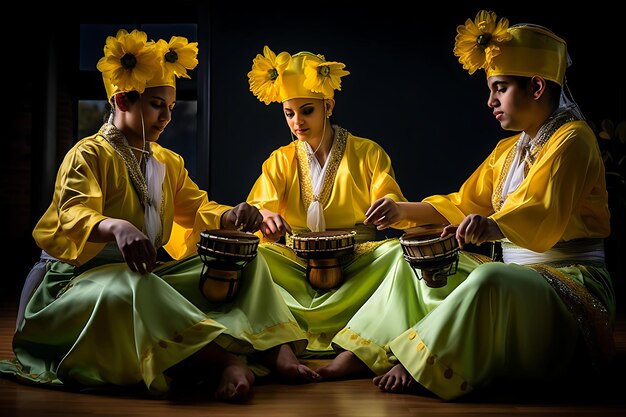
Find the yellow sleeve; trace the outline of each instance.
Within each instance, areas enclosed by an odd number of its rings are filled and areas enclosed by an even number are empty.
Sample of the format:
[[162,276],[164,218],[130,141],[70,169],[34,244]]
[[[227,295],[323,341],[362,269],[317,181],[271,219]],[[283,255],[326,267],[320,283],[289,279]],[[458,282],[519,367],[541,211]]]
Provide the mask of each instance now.
[[562,126],[539,153],[535,163],[529,171],[527,176],[517,190],[509,195],[501,210],[492,216],[505,236],[514,243],[537,252],[543,252],[568,235],[566,229],[576,230],[577,237],[596,237],[596,234],[608,234],[608,215],[604,168],[594,134],[589,128],[580,129],[580,122]]
[[[248,196],[246,201],[259,209],[266,209],[279,214],[284,207],[286,198],[286,184],[288,184],[290,178],[297,178],[297,165],[293,156],[296,147],[283,147],[272,152],[270,156],[264,162],[262,166],[262,172],[255,182]],[[293,160],[288,160],[291,154]]]
[[[381,198],[389,198],[397,202],[406,202],[407,200],[404,196],[396,180],[390,157],[383,148],[374,142],[370,142],[372,146],[364,157],[364,161],[367,166],[367,171],[371,172],[370,189],[370,204]],[[415,226],[415,222],[405,221],[401,221],[392,225],[393,228],[400,229],[404,229]]]
[[226,205],[222,205],[214,201],[209,200],[206,191],[200,190],[196,183],[190,178],[181,156],[169,151],[170,157],[165,159],[168,175],[172,175],[171,183],[174,187],[173,194],[174,216],[171,234],[169,240],[164,246],[168,253],[175,259],[181,259],[197,252],[197,245],[202,231],[221,228],[221,215],[233,207]]
[[78,266],[97,254],[104,247],[104,243],[90,243],[88,239],[94,226],[107,217],[102,214],[104,205],[103,195],[98,167],[99,161],[98,154],[93,147],[83,146],[79,142],[66,155],[58,171],[55,183],[55,189],[52,203],[34,228],[33,236],[38,246],[54,257],[65,262]]

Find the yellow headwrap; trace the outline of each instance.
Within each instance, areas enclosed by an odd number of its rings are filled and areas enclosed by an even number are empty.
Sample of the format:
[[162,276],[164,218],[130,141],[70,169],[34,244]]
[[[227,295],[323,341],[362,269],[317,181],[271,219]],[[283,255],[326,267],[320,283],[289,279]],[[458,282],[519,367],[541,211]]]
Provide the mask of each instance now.
[[108,36],[104,49],[104,56],[98,62],[97,67],[102,73],[107,96],[109,100],[116,94],[123,92],[135,91],[142,93],[147,88],[153,87],[168,86],[176,88],[176,77],[191,78],[187,75],[187,71],[197,67],[197,42],[189,43],[185,37],[172,36],[169,42],[161,39],[157,42],[147,40],[146,33],[135,29],[130,33],[121,28],[115,37]]
[[484,69],[488,77],[498,75],[506,75],[531,77],[537,75],[563,86],[567,62],[567,49],[566,42],[545,28],[531,25],[517,25],[510,27],[507,18],[501,18],[496,24],[496,13],[482,10],[478,13],[474,21],[467,19],[464,25],[458,26],[454,51],[455,56],[459,57],[459,62],[472,74],[479,69]]
[[252,68],[248,75],[250,90],[258,99],[266,104],[273,102],[283,102],[295,98],[314,98],[318,99],[333,98],[335,90],[341,90],[341,77],[349,74],[343,63],[326,61],[324,56],[304,51],[291,55],[284,51],[277,56],[269,47],[265,45],[263,55],[259,54],[254,58]]

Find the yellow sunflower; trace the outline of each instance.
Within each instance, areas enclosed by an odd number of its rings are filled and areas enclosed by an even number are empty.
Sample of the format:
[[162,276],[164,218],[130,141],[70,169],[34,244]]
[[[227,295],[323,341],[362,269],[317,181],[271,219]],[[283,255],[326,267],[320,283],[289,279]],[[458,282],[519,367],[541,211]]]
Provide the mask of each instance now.
[[115,37],[107,37],[104,49],[104,57],[98,61],[97,67],[103,74],[109,78],[112,84],[122,91],[137,90],[140,94],[144,91],[147,80],[151,78],[155,72],[161,70],[158,54],[156,54],[154,41],[147,41],[146,33],[135,29],[130,33],[121,28]]
[[281,83],[281,76],[284,70],[287,66],[291,58],[290,54],[286,52],[282,52],[277,56],[268,46],[264,46],[263,55],[259,54],[253,59],[253,65],[251,71],[247,73],[250,86],[250,91],[261,101],[268,105],[272,102],[280,102],[279,87]]
[[334,90],[341,90],[341,77],[348,75],[350,72],[343,70],[345,64],[338,62],[323,62],[319,63],[314,60],[305,60],[304,67],[305,80],[303,86],[312,92],[321,93],[328,97],[332,96]]
[[162,39],[158,41],[157,46],[161,51],[163,58],[163,63],[165,71],[171,72],[178,77],[190,78],[186,71],[196,68],[198,62],[197,57],[198,51],[197,42],[189,43],[186,37],[172,36],[169,43]]
[[491,65],[492,59],[500,53],[499,45],[510,40],[513,36],[507,31],[509,24],[508,19],[502,18],[496,23],[497,16],[494,12],[482,10],[477,13],[474,21],[467,19],[464,25],[458,25],[455,40],[454,55],[459,57],[459,61],[470,74],[473,74],[476,70],[485,68]]

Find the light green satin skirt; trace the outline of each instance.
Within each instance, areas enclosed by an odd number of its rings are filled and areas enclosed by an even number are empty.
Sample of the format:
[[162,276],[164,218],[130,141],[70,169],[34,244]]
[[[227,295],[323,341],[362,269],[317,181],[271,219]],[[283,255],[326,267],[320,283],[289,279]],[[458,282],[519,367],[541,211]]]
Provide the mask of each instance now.
[[234,354],[246,355],[292,341],[296,351],[305,349],[306,338],[273,283],[264,259],[259,255],[243,269],[238,293],[233,301],[217,305],[206,300],[198,287],[203,264],[198,255],[184,260],[167,262],[159,266],[151,273],[143,275],[130,271],[125,263],[105,263],[82,272],[63,262],[50,262],[43,280],[27,303],[24,317],[14,334],[13,347],[16,359],[0,361],[0,373],[14,375],[25,382],[86,388],[101,387],[145,387],[150,394],[161,395],[168,392],[170,380],[163,372],[214,341]]
[[571,364],[581,335],[596,358],[611,356],[612,330],[615,303],[611,281],[604,265],[563,265],[551,268],[549,273],[540,268],[492,262],[482,256],[461,252],[457,273],[448,278],[448,284],[441,288],[430,288],[412,274],[397,275],[385,281],[333,340],[335,348],[353,351],[376,375],[383,374],[400,362],[420,384],[445,400],[451,400],[490,383],[494,378],[533,379],[546,380],[564,375]]
[[360,243],[356,245],[355,256],[348,262],[343,265],[343,283],[337,288],[326,290],[319,290],[312,287],[306,277],[307,261],[296,256],[292,249],[283,245],[271,244],[260,244],[258,250],[268,263],[272,276],[288,306],[308,338],[307,354],[314,356],[335,355],[331,343],[336,333],[341,330],[377,289],[382,282],[392,282],[402,276],[414,276],[410,266],[404,259],[402,249],[398,239],[387,239],[389,240]]

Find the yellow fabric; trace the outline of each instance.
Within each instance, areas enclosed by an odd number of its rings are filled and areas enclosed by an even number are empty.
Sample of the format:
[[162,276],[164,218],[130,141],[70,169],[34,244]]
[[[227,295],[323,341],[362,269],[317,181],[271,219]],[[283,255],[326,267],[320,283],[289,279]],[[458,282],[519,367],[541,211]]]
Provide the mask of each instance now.
[[562,86],[567,66],[567,47],[565,41],[547,30],[536,27],[521,25],[508,28],[508,32],[512,35],[512,39],[499,45],[500,53],[491,60],[490,64],[485,68],[487,77],[499,75],[521,76],[532,77],[536,75],[555,82]]
[[[82,265],[101,251],[105,244],[88,242],[88,238],[94,226],[106,218],[124,218],[141,230],[144,222],[144,209],[132,185],[124,162],[105,139],[97,134],[81,140],[67,153],[57,175],[52,203],[37,224],[32,234],[39,247],[58,259],[73,265]],[[220,228],[221,215],[231,207],[208,200],[206,192],[199,189],[188,175],[181,156],[153,142],[152,147],[154,157],[166,165],[166,174],[163,189],[164,202],[162,207],[163,241],[168,243],[164,247],[173,258],[180,259],[195,252],[201,230]]]
[[[428,197],[422,201],[429,203],[452,224],[459,224],[465,216],[473,213],[488,216],[496,222],[506,238],[518,245],[537,252],[544,252],[558,242],[581,238],[604,238],[610,234],[610,218],[604,168],[594,133],[583,120],[567,123],[558,129],[538,154],[534,164],[517,190],[510,194],[499,211],[495,212],[492,202],[492,194],[503,177],[503,166],[508,155],[514,148],[519,135],[501,140],[489,157],[482,163],[456,193]],[[532,229],[537,233],[527,233]]]
[[[396,181],[390,158],[380,146],[371,140],[349,134],[344,155],[339,166],[329,200],[323,207],[327,229],[351,228],[363,222],[367,210],[376,199],[388,197],[396,201],[406,201]],[[306,222],[307,212],[301,190],[296,153],[296,143],[293,142],[274,151],[263,164],[262,173],[255,183],[247,198],[249,204],[278,213],[289,223],[292,229],[307,229]],[[394,224],[399,230],[412,226],[408,221]]]
[[282,102],[296,98],[312,98],[316,99],[333,98],[335,90],[331,90],[331,94],[327,95],[320,92],[314,92],[304,87],[305,80],[304,65],[306,60],[312,60],[320,63],[324,61],[314,54],[306,52],[302,52],[293,55],[288,65],[282,74],[282,82],[279,87],[279,93]]

